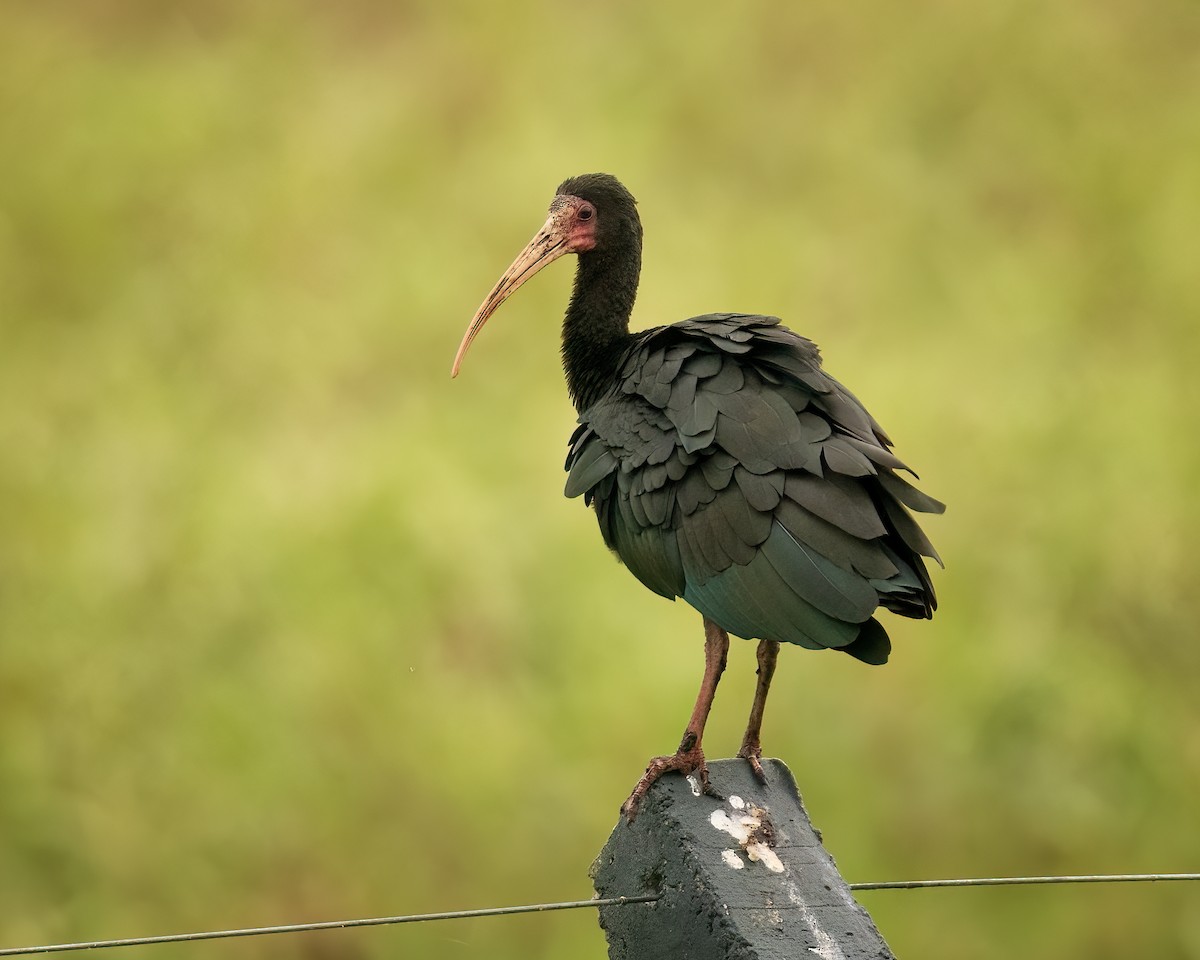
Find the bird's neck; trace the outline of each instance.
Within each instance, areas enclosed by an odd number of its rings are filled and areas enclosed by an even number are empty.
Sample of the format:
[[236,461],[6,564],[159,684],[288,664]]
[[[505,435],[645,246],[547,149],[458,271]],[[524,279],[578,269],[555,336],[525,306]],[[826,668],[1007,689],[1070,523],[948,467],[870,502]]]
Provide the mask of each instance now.
[[613,386],[631,339],[628,328],[637,290],[641,263],[640,242],[624,250],[606,254],[587,254],[579,257],[573,292],[564,320],[562,332],[562,357],[569,392],[577,411],[581,413],[597,401]]

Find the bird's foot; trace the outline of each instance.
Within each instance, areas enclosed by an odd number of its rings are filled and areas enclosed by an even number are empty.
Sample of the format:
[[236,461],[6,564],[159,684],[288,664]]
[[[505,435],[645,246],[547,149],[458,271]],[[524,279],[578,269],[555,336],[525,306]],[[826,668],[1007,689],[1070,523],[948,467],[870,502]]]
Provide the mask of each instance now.
[[693,789],[706,794],[713,792],[709,782],[707,765],[698,740],[689,734],[684,737],[679,749],[674,755],[657,757],[651,760],[645,772],[626,801],[622,804],[621,811],[630,823],[635,819],[642,799],[654,783],[664,774],[674,771],[690,778],[694,775]]
[[737,756],[746,760],[750,765],[756,779],[764,786],[768,784],[768,780],[763,769],[761,762],[762,752],[761,745],[757,740],[751,741],[747,740],[743,742],[742,746]]

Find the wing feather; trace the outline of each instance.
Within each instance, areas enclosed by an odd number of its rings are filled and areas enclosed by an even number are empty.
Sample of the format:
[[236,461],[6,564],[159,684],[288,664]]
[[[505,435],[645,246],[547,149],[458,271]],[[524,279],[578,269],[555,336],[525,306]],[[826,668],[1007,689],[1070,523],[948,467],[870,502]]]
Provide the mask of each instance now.
[[639,335],[623,363],[621,377],[606,396],[582,413],[568,453],[567,496],[584,496],[595,508],[605,540],[645,586],[666,597],[679,597],[739,636],[780,640],[812,648],[838,648],[868,663],[886,662],[891,642],[873,614],[880,605],[906,616],[929,616],[937,603],[921,556],[938,557],[909,511],[940,512],[943,505],[895,474],[909,468],[891,452],[889,438],[853,394],[822,370],[818,348],[769,317],[716,313]]

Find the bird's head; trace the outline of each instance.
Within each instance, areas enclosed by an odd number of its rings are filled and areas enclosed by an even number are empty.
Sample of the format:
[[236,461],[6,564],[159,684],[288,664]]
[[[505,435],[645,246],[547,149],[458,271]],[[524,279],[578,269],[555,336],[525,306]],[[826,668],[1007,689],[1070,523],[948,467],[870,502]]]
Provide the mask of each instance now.
[[498,307],[528,279],[552,262],[565,254],[574,253],[581,257],[602,258],[617,245],[635,240],[640,246],[641,228],[634,198],[616,178],[608,174],[597,173],[568,178],[559,186],[551,203],[545,223],[496,284],[470,322],[454,360],[451,377],[456,376],[472,341]]

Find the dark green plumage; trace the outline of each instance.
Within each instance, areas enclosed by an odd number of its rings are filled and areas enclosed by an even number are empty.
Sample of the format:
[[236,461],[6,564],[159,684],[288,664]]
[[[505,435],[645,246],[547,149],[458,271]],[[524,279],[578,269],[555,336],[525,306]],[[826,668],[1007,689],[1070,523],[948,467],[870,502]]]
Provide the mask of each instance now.
[[647,587],[668,598],[680,597],[735,635],[841,650],[874,664],[885,661],[890,646],[885,631],[871,616],[879,605],[908,617],[931,617],[937,601],[922,558],[938,556],[906,508],[935,514],[944,508],[895,473],[906,467],[890,452],[888,437],[852,394],[821,369],[818,348],[771,317],[716,313],[634,335],[623,351],[618,374],[606,392],[582,411],[567,461],[567,496],[582,496],[595,508],[606,543]]
[[908,468],[891,452],[888,437],[853,395],[822,370],[816,345],[784,328],[775,317],[716,313],[632,335],[628,329],[641,269],[642,229],[633,197],[613,176],[592,174],[564,181],[550,205],[546,222],[494,287],[468,326],[452,369],[456,373],[470,343],[501,302],[545,265],[567,253],[579,256],[574,288],[562,327],[562,354],[568,389],[580,417],[568,451],[566,494],[593,505],[605,542],[644,585],[670,600],[681,597],[704,615],[705,669],[697,700],[676,754],[654,758],[623,807],[631,819],[652,784],[667,771],[693,774],[708,788],[702,736],[733,634],[758,639],[756,691],[739,754],[763,781],[761,731],[764,708],[781,643],[841,651],[870,664],[886,662],[891,640],[873,615],[879,606],[906,617],[930,618],[937,603],[923,558],[938,556],[908,510],[940,513],[943,507],[897,474]]

